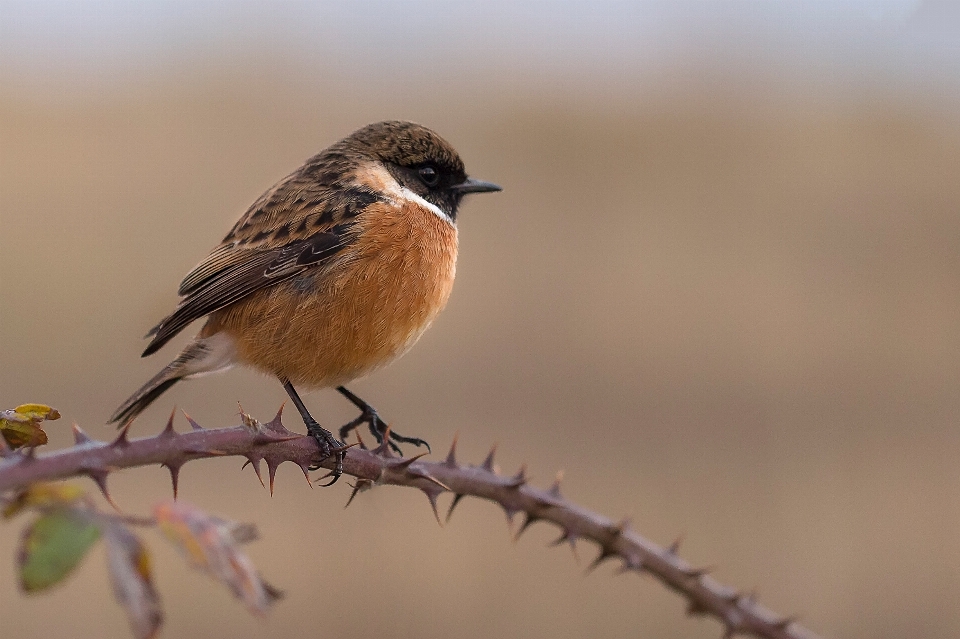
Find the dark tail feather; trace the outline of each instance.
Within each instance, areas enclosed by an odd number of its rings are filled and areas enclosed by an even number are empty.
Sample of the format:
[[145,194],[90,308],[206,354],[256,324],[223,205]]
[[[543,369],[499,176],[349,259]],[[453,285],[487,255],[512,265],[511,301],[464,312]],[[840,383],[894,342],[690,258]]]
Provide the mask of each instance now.
[[110,418],[108,423],[119,423],[120,427],[124,426],[134,419],[155,400],[183,377],[182,368],[176,360],[166,367],[159,373],[151,379],[121,405]]

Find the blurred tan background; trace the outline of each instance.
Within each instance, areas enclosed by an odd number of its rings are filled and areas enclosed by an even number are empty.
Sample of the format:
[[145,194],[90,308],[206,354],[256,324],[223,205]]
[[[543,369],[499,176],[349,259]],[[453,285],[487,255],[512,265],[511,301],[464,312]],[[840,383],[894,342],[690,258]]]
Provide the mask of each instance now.
[[[49,402],[66,417],[51,427],[54,446],[66,445],[71,420],[99,438],[113,435],[103,423],[115,407],[177,351],[139,360],[143,333],[175,305],[178,280],[216,244],[253,198],[312,154],[367,122],[396,117],[427,123],[456,145],[472,175],[503,184],[504,193],[468,200],[462,212],[458,282],[448,308],[409,356],[354,387],[402,432],[426,437],[441,455],[459,430],[462,457],[478,463],[496,441],[505,472],[525,463],[543,486],[564,468],[566,495],[615,519],[630,514],[638,531],[663,545],[684,534],[683,554],[693,563],[715,565],[717,579],[759,594],[761,602],[830,637],[956,636],[960,631],[960,252],[960,94],[957,16],[940,5],[911,2],[810,3],[488,4],[218,4],[86,2],[0,5],[0,362],[1,405]],[[614,577],[610,564],[584,578],[594,548],[582,544],[579,565],[566,549],[545,549],[557,533],[543,524],[512,545],[499,509],[466,500],[448,527],[438,528],[422,495],[385,487],[363,495],[344,511],[349,486],[310,490],[294,466],[280,468],[274,499],[233,458],[189,464],[182,474],[180,497],[229,518],[257,523],[264,537],[248,549],[265,576],[288,594],[267,619],[251,619],[225,590],[188,569],[156,535],[148,538],[167,615],[164,637],[717,637],[716,622],[683,617],[684,602],[648,578]],[[129,637],[125,616],[113,603],[100,551],[54,593],[26,598],[17,592],[13,550],[22,521],[2,526],[0,617],[4,636]],[[139,419],[134,434],[156,433],[175,404],[210,428],[237,423],[237,400],[252,414],[269,419],[286,397],[277,382],[238,370],[179,386]],[[113,477],[115,500],[132,513],[170,495],[166,471],[149,467]],[[354,416],[347,402],[326,390],[306,397],[321,422],[334,427]]]

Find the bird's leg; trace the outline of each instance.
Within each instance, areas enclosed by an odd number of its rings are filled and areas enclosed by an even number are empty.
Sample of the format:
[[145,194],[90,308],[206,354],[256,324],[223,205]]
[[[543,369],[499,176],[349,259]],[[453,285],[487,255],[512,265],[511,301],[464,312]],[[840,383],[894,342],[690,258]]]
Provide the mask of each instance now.
[[[376,439],[378,443],[382,443],[384,435],[387,430],[387,426],[379,416],[376,410],[370,405],[343,386],[338,386],[336,390],[362,411],[360,416],[340,428],[339,433],[341,439],[345,440],[350,432],[362,424],[367,423],[371,432]],[[424,446],[431,450],[429,444],[423,439],[403,436],[391,430],[389,434],[389,446],[400,455],[402,452],[396,442],[413,444],[417,446]]]
[[[335,483],[343,473],[343,463],[345,447],[343,443],[334,438],[333,434],[319,425],[310,414],[293,386],[289,380],[281,379],[284,388],[302,417],[308,432],[317,442],[324,459],[336,455],[336,466],[331,472],[332,480],[324,485],[329,486]],[[317,470],[319,465],[310,466],[310,470]]]

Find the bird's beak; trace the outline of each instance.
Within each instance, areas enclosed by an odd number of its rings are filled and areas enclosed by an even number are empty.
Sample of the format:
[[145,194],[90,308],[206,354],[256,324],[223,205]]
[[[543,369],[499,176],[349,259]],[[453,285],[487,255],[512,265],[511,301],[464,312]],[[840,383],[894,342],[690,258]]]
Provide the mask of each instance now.
[[467,178],[464,182],[450,187],[454,192],[462,194],[469,193],[496,192],[502,191],[502,187],[493,183],[471,178]]

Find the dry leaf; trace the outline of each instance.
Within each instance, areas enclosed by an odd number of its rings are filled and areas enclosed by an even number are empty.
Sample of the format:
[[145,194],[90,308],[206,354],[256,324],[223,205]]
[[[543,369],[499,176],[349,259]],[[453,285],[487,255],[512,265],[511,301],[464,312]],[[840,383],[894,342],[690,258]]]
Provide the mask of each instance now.
[[0,434],[10,447],[17,448],[24,446],[34,446],[46,444],[48,440],[46,433],[39,425],[43,420],[55,420],[60,418],[60,413],[54,408],[40,404],[23,404],[14,409],[0,411]]
[[104,537],[107,544],[107,556],[115,597],[126,611],[132,628],[137,639],[150,639],[156,636],[163,619],[158,596],[153,586],[149,554],[137,536],[119,522],[111,521],[104,529]]
[[279,592],[263,582],[249,558],[237,548],[239,544],[254,538],[255,534],[251,527],[230,522],[210,515],[199,509],[180,502],[167,501],[154,508],[154,515],[162,532],[186,557],[193,566],[209,574],[229,587],[236,597],[242,600],[251,612],[260,615],[265,613],[269,607],[279,596]]
[[5,505],[2,512],[4,518],[9,518],[28,508],[45,508],[55,506],[72,504],[85,497],[86,492],[76,484],[61,482],[38,482],[31,485],[15,494]]

